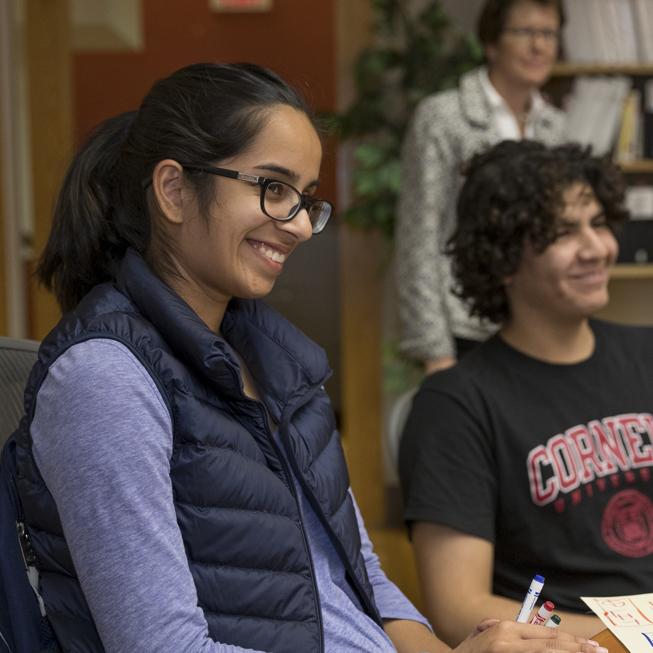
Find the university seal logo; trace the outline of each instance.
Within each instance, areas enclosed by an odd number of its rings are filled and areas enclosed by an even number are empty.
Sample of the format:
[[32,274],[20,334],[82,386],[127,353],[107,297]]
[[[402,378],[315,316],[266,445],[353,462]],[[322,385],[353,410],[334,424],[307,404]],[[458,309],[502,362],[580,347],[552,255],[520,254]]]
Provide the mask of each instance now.
[[602,536],[607,546],[621,555],[634,558],[648,555],[653,553],[653,501],[639,491],[628,489],[620,492],[613,497],[606,506],[603,517],[601,527]]

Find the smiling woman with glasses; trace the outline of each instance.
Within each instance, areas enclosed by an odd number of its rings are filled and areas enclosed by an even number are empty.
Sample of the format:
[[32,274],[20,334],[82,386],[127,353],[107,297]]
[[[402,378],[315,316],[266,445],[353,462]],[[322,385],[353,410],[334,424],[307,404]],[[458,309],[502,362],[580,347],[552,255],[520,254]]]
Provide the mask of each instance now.
[[328,201],[311,196],[318,184],[323,149],[308,106],[296,91],[271,71],[252,64],[195,64],[155,83],[138,110],[105,121],[73,159],[58,197],[52,230],[39,267],[40,280],[56,294],[65,315],[45,340],[26,396],[28,417],[15,435],[23,513],[19,528],[31,544],[48,619],[63,651],[166,653],[296,652],[434,650],[441,646],[425,620],[381,571],[351,490],[334,414],[323,385],[331,373],[323,350],[264,302],[294,251],[324,229],[334,209]]

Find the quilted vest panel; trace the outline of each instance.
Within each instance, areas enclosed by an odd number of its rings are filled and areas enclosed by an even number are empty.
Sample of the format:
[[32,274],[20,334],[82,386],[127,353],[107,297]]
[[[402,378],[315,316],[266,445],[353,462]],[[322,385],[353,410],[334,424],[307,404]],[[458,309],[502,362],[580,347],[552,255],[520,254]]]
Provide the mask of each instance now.
[[[76,576],[54,502],[33,459],[29,429],[37,393],[50,365],[71,345],[89,338],[112,338],[126,345],[148,370],[167,404],[173,423],[173,450],[171,471],[176,513],[198,595],[213,640],[274,652],[322,651],[322,637],[317,590],[289,470],[272,439],[262,405],[242,395],[237,360],[227,342],[209,331],[187,305],[159,281],[136,254],[130,251],[123,262],[116,288],[108,283],[97,287],[44,340],[25,395],[25,415],[18,438],[19,490],[29,533],[41,573],[41,587],[49,618],[65,651],[103,651],[102,646]],[[329,372],[320,349],[264,304],[233,300],[223,322],[224,337],[241,353],[257,382],[268,413],[279,425],[282,445],[296,475],[339,552],[363,609],[380,624],[364,565],[353,506],[347,490],[349,482],[329,400],[321,385]]]

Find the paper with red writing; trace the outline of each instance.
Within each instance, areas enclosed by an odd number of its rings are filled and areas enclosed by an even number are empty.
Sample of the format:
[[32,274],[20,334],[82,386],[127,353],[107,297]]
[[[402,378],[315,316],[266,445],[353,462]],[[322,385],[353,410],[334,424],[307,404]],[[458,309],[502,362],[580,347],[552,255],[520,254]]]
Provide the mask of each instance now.
[[[653,593],[633,595],[606,597],[580,597],[631,653],[653,653]],[[564,619],[562,624],[564,628]]]

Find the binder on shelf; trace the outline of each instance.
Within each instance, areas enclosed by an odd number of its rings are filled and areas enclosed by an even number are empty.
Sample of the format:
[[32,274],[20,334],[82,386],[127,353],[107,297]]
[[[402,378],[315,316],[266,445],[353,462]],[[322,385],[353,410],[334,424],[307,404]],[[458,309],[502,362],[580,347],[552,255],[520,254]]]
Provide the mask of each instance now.
[[643,140],[642,154],[645,159],[653,159],[653,79],[649,79],[644,83],[642,101],[642,120]]
[[562,42],[566,60],[572,63],[603,64],[624,64],[653,63],[653,0],[564,0],[566,19]]
[[619,45],[620,63],[630,63],[637,62],[639,58],[638,53],[637,40],[637,36],[635,28],[633,3],[629,0],[611,0],[613,5],[613,9]]
[[619,235],[619,251],[618,262],[625,263],[636,263],[643,264],[653,262],[653,185],[642,185],[629,187],[626,192],[626,205],[631,215],[630,220],[625,223]]
[[649,0],[632,0],[632,7],[634,18],[634,23],[638,53],[638,58],[641,63],[653,63],[653,40],[650,35],[653,34],[653,3]]
[[585,145],[591,145],[595,154],[602,155],[611,152],[619,133],[625,102],[632,85],[632,80],[624,76],[598,76],[594,77],[577,77],[574,81],[572,92],[567,107],[567,139]]
[[569,62],[592,63],[597,63],[597,44],[595,36],[596,28],[589,25],[591,20],[594,24],[598,19],[588,14],[589,4],[586,4],[587,0],[564,0],[564,5],[566,21],[562,36],[563,46],[566,58]]
[[611,33],[613,28],[606,10],[609,5],[605,0],[584,0],[587,7],[587,13],[586,20],[590,27],[589,32],[591,47],[593,53],[592,60],[599,63],[609,63],[613,57],[615,42]]
[[624,104],[621,120],[621,124],[615,154],[615,160],[619,163],[628,163],[642,159],[642,115],[640,110],[641,100],[641,92],[637,89],[632,89],[628,94]]
[[653,219],[653,186],[649,185],[639,185],[629,187],[626,191],[625,203],[632,220],[638,220]]
[[645,219],[635,220],[631,219],[624,224],[618,238],[619,246],[619,252],[617,262],[622,263],[631,263],[646,264],[653,263],[653,219]]

